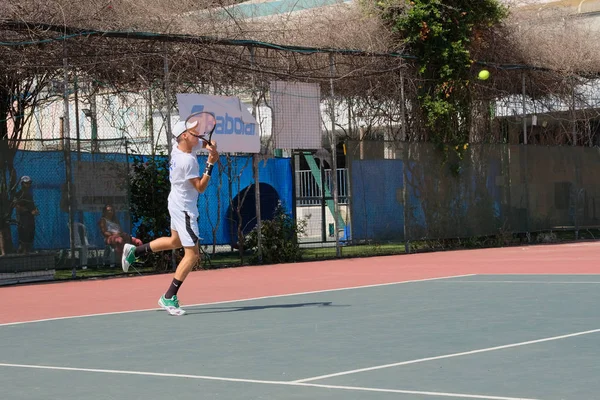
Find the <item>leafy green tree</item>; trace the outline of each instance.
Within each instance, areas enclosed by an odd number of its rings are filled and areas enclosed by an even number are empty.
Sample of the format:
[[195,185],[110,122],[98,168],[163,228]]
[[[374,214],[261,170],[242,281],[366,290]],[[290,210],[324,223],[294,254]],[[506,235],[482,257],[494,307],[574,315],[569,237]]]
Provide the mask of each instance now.
[[[170,188],[169,173],[169,161],[168,157],[160,155],[155,157],[137,156],[133,157],[130,181],[130,206],[133,225],[137,227],[136,236],[145,243],[162,236],[170,236],[170,222],[167,207]],[[158,270],[170,269],[172,252],[160,252],[152,255],[144,262]]]
[[407,52],[416,57],[417,71],[419,82],[417,95],[429,140],[446,150],[451,149],[456,151],[461,159],[469,137],[471,98],[469,88],[473,75],[471,52],[474,42],[480,39],[484,31],[501,22],[507,14],[507,8],[495,0],[381,0],[376,3],[382,12],[382,17],[405,44]]

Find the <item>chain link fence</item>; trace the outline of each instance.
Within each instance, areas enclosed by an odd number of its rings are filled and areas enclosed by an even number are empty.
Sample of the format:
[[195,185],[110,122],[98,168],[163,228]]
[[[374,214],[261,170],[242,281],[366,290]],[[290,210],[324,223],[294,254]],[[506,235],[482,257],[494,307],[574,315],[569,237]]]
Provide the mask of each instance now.
[[[551,147],[491,144],[468,145],[461,160],[455,151],[444,152],[432,144],[422,143],[351,141],[346,143],[346,169],[337,169],[338,186],[342,188],[337,206],[341,241],[345,248],[366,243],[404,243],[428,240],[458,239],[567,230],[578,232],[600,228],[600,177],[595,172],[600,166],[600,154],[597,148],[573,147]],[[130,182],[131,166],[136,155],[130,154],[126,139],[80,141],[79,152],[73,142],[62,140],[24,141],[14,160],[15,169],[19,172],[17,192],[24,186],[22,177],[28,177],[36,210],[33,247],[27,255],[13,253],[19,246],[20,218],[14,205],[5,221],[8,226],[4,231],[7,256],[2,257],[1,276],[5,282],[80,277],[120,273],[118,256],[102,235],[100,224],[105,206],[110,205],[116,210],[116,220],[125,232],[136,236],[144,227],[131,225]],[[218,173],[208,189],[199,199],[201,243],[208,257],[238,249],[240,236],[245,237],[256,225],[255,184],[252,171],[253,157],[224,155],[220,163]],[[331,195],[331,170],[326,168],[310,172],[294,171],[292,158],[271,158],[258,163],[260,178],[260,204],[263,220],[269,220],[278,203],[299,219],[306,218],[306,209],[314,208],[306,235],[300,241],[306,245],[332,243],[335,209]]]
[[[201,245],[211,261],[220,253],[229,253],[228,264],[243,264],[242,239],[280,204],[299,221],[308,221],[301,245],[348,251],[352,245],[364,243],[399,243],[557,230],[579,230],[597,225],[597,147],[599,142],[598,79],[562,71],[548,71],[524,65],[496,65],[489,80],[472,82],[473,114],[460,117],[472,121],[462,151],[442,150],[431,144],[420,108],[418,63],[405,55],[277,46],[259,41],[213,41],[208,38],[123,32],[75,32],[72,37],[59,26],[35,27],[15,22],[2,25],[9,44],[6,60],[20,56],[32,60],[27,80],[15,69],[7,70],[12,82],[19,83],[9,97],[9,115],[0,125],[0,163],[3,174],[0,180],[0,224],[6,256],[0,260],[0,272],[13,273],[21,269],[56,268],[51,279],[117,273],[118,256],[107,247],[99,226],[103,207],[113,205],[123,231],[150,240],[155,233],[134,220],[135,206],[131,202],[131,168],[134,160],[164,160],[168,155],[170,128],[179,115],[176,94],[203,94],[239,97],[257,119],[261,145],[259,154],[222,154],[218,172],[199,201]],[[31,177],[33,199],[38,209],[32,253],[19,255],[19,223],[13,201],[23,175]],[[287,95],[287,114],[276,107],[276,98]],[[283,87],[310,87],[291,95]],[[303,104],[315,104],[310,113],[304,112]],[[17,68],[20,63],[8,63],[7,68]],[[31,41],[31,29],[40,37]],[[307,143],[309,125],[313,135]],[[34,257],[49,257],[43,262]]]
[[[600,154],[597,148],[573,147],[552,147],[488,144],[470,145],[460,160],[455,152],[442,152],[436,146],[426,143],[390,143],[355,141],[349,143],[348,161],[351,193],[351,236],[353,241],[409,241],[464,238],[516,233],[529,233],[545,231],[597,229],[600,225],[600,176],[595,172],[600,166]],[[394,150],[384,152],[386,147]]]
[[[132,225],[132,210],[144,210],[147,204],[131,204],[131,186],[135,173],[131,167],[136,162],[146,166],[151,159],[164,165],[163,187],[150,188],[168,193],[168,160],[167,156],[131,154],[129,140],[120,139],[53,140],[24,140],[14,157],[14,168],[18,172],[17,185],[13,188],[3,218],[6,226],[3,232],[4,255],[0,259],[0,280],[7,283],[46,279],[86,277],[120,273],[120,245],[109,241],[101,223],[107,207],[116,213],[108,219],[118,225],[123,233],[149,241],[160,236],[142,221]],[[237,251],[241,240],[257,225],[253,157],[246,155],[222,155],[218,168],[208,188],[199,198],[199,223],[201,244],[208,259],[220,252]],[[289,213],[293,213],[291,160],[285,158],[271,158],[257,161],[256,165],[260,179],[260,206],[263,218],[270,219],[279,204]],[[34,233],[33,242],[26,250],[21,245],[25,234],[22,228],[24,220],[15,204],[24,186],[28,187],[36,212],[33,225],[26,229]],[[158,202],[154,206],[163,219],[168,215],[166,197],[137,198],[139,202]],[[240,263],[240,255],[233,254],[233,263]],[[199,163],[205,162],[206,155],[199,155]],[[152,186],[155,182],[142,182],[137,184]],[[30,182],[26,186],[22,183],[24,179]]]

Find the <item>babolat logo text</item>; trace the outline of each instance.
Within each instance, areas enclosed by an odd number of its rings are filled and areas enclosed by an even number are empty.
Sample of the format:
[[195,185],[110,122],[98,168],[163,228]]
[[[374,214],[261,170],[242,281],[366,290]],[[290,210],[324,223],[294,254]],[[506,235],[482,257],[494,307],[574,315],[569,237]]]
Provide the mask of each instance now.
[[[251,136],[255,135],[255,124],[251,123],[245,124],[241,118],[230,116],[227,112],[224,116],[215,114],[216,124],[214,134],[226,134],[247,135]],[[204,109],[204,105],[194,105],[192,108],[191,113],[202,112]]]

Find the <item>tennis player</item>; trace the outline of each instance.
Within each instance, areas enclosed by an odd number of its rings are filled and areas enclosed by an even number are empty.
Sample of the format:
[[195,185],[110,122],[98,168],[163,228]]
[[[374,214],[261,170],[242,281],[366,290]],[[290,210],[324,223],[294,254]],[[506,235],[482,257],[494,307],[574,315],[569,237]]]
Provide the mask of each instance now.
[[[137,247],[127,243],[123,249],[122,264],[123,271],[127,272],[130,266],[137,259],[150,253],[175,249],[184,247],[184,255],[177,267],[172,281],[166,293],[160,297],[158,304],[171,315],[180,316],[186,313],[181,307],[177,295],[179,289],[189,273],[200,258],[198,243],[199,236],[198,219],[198,194],[204,192],[209,183],[214,165],[219,159],[216,143],[212,141],[211,145],[204,142],[200,145],[199,141],[201,136],[197,130],[197,121],[187,127],[185,121],[178,121],[173,128],[173,134],[177,143],[173,147],[171,154],[170,169],[170,177],[171,188],[168,200],[168,209],[171,220],[171,236],[159,238]],[[200,177],[196,151],[200,146],[208,151],[208,160],[203,173]]]

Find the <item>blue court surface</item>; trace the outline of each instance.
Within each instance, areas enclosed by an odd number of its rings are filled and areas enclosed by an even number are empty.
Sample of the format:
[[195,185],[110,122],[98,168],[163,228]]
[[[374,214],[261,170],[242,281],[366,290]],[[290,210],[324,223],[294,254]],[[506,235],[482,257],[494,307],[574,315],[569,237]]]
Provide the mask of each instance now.
[[0,325],[0,398],[7,400],[206,399],[240,400],[245,399],[377,400],[400,399],[600,399],[600,275],[470,275],[462,276],[184,307],[190,313],[183,317],[170,317],[163,311],[155,310]]

